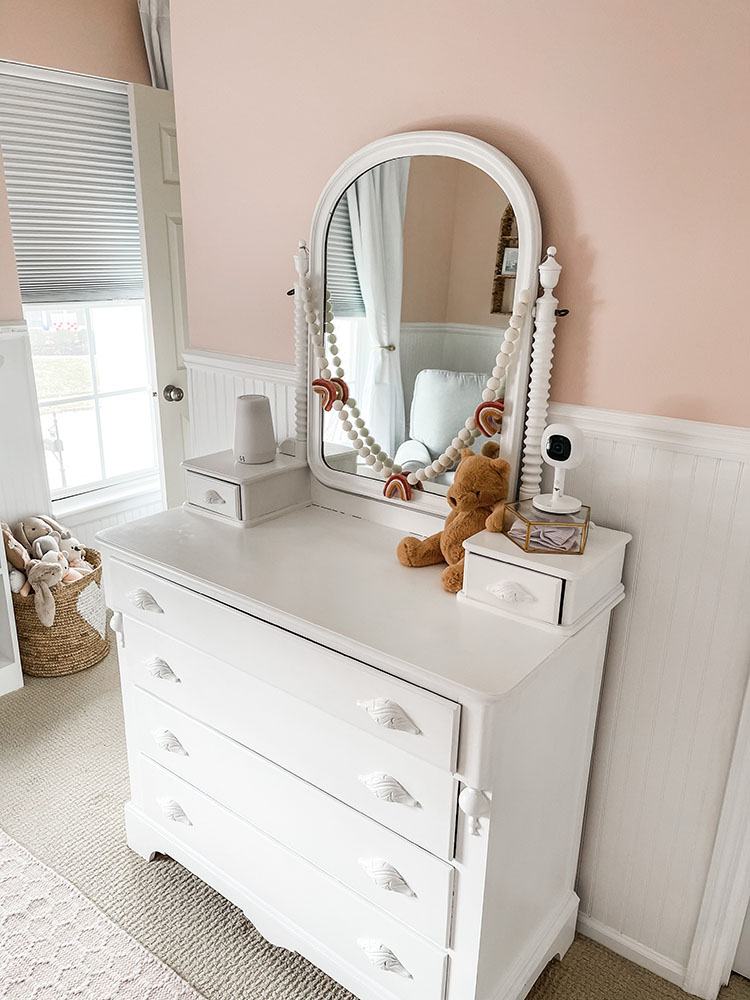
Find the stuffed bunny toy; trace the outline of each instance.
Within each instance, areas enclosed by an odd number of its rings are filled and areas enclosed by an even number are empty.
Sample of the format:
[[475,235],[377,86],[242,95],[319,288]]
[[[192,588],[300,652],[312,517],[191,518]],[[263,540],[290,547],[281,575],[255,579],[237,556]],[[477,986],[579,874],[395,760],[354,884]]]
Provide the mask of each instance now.
[[30,552],[33,544],[38,538],[49,535],[55,536],[58,543],[61,539],[70,537],[70,532],[49,515],[40,515],[26,518],[16,524],[13,532],[17,540]]
[[84,574],[73,568],[71,568],[65,554],[59,551],[49,551],[42,557],[41,562],[53,565],[57,564],[62,567],[62,577],[61,579],[63,583],[71,583],[81,579]]
[[36,538],[32,543],[30,551],[32,559],[41,560],[48,552],[56,553],[60,551],[58,539],[56,533],[53,533]]
[[35,609],[40,622],[44,627],[51,627],[54,622],[56,607],[55,600],[52,589],[61,583],[63,575],[63,565],[58,561],[47,561],[42,560],[32,562],[28,575],[28,579],[34,591],[34,597]]

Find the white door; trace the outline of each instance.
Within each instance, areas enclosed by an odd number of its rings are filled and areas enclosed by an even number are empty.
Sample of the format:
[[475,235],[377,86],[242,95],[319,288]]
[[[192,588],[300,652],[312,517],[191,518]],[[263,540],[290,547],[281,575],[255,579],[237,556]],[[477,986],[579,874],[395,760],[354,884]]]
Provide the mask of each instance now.
[[180,467],[189,441],[187,382],[182,353],[188,346],[188,337],[180,192],[173,94],[169,91],[133,84],[129,86],[130,114],[143,263],[146,309],[153,346],[154,395],[157,411],[158,444],[163,494],[167,507],[178,506],[185,498],[184,477]]

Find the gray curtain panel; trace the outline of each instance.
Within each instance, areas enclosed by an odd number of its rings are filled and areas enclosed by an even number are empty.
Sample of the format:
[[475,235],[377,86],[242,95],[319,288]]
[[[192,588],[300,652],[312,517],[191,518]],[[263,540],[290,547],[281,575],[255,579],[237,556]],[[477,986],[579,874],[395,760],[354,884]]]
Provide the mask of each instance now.
[[138,4],[150,72],[153,86],[162,89],[171,90],[173,85],[169,0],[138,0]]

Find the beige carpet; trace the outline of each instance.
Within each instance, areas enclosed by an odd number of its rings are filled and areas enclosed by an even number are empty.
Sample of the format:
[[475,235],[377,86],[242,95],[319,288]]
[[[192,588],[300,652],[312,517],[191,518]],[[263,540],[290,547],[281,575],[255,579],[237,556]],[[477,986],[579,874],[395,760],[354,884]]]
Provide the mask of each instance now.
[[[272,947],[252,928],[242,913],[169,858],[147,864],[126,847],[121,807],[129,796],[119,686],[114,654],[101,664],[74,676],[50,680],[27,678],[25,689],[0,699],[0,826],[38,858],[70,881],[126,931],[210,1000],[345,1000],[351,996],[300,957]],[[563,962],[550,965],[530,996],[536,1000],[686,1000],[684,992],[584,938],[578,938]],[[750,1000],[750,982],[735,976],[720,1000]]]

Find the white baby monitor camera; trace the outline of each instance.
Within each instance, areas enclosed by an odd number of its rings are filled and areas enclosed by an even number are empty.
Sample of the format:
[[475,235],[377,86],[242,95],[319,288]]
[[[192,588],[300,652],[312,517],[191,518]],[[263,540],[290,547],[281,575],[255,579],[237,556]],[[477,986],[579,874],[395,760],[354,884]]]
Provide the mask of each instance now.
[[570,514],[577,512],[582,506],[578,499],[564,494],[565,470],[577,468],[582,462],[584,455],[584,440],[582,432],[578,429],[569,425],[557,423],[548,425],[543,433],[541,441],[541,455],[544,461],[555,469],[553,489],[552,493],[539,495],[533,499],[533,507],[549,513]]

